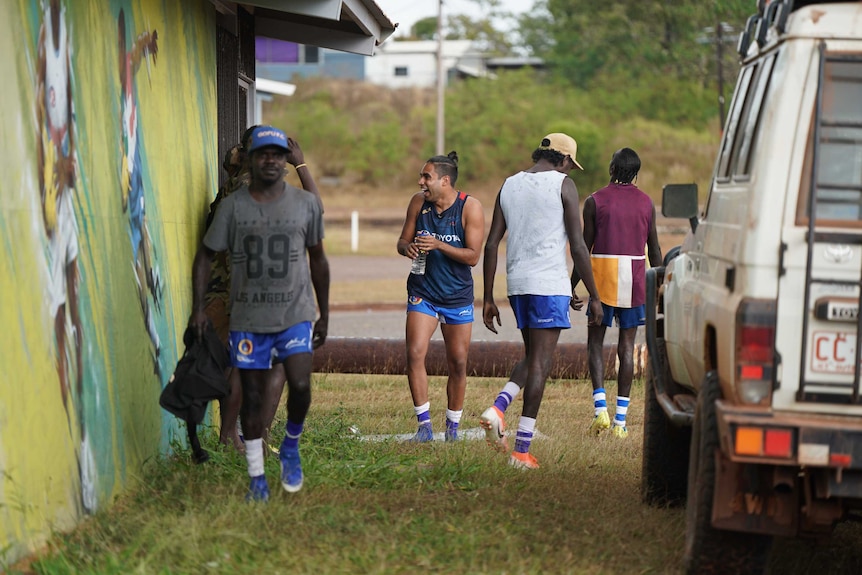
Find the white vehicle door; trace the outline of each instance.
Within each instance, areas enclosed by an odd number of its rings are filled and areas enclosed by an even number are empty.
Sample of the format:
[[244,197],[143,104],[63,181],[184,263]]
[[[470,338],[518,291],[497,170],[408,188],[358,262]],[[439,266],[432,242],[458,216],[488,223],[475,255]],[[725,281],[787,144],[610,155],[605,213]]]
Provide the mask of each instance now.
[[[860,355],[859,336],[862,318],[859,313],[862,278],[862,53],[833,51],[822,41],[812,64],[818,68],[811,76],[817,78],[814,111],[803,162],[799,196],[795,210],[790,206],[782,235],[783,261],[780,273],[776,339],[776,349],[781,367],[773,397],[773,408],[813,411],[837,411],[837,406],[860,405],[859,363]],[[809,121],[803,116],[800,123]]]

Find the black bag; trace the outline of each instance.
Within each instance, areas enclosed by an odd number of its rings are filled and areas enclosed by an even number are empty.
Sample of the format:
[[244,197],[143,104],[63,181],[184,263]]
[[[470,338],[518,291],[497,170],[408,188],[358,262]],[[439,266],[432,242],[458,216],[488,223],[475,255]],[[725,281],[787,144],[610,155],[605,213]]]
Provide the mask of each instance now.
[[202,340],[197,339],[192,329],[187,327],[183,338],[185,350],[174,371],[172,376],[160,395],[160,406],[186,422],[190,442],[196,462],[201,463],[208,459],[208,454],[201,449],[197,434],[196,427],[203,419],[209,401],[225,398],[229,394],[230,388],[225,372],[229,364],[229,353],[209,324]]

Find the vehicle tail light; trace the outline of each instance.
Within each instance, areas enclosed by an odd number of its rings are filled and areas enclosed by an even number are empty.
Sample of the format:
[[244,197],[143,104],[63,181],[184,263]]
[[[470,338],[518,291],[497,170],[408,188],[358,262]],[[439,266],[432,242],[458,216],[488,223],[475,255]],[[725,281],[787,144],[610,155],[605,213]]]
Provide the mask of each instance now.
[[734,451],[738,455],[787,459],[792,458],[794,452],[793,433],[791,429],[775,428],[764,428],[752,426],[739,426],[735,431]]
[[748,299],[742,301],[737,311],[736,332],[736,353],[735,357],[736,373],[736,388],[740,401],[747,404],[769,405],[774,382],[775,360],[775,348],[776,304],[774,300],[754,300]]

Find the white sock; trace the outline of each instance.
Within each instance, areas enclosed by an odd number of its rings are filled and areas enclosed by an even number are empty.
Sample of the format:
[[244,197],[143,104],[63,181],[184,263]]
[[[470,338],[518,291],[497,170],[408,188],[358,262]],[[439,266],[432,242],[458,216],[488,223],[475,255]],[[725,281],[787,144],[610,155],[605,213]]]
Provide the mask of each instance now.
[[415,414],[417,417],[423,413],[426,412],[430,411],[430,402],[427,402],[423,404],[418,406],[414,406],[414,410]]
[[614,424],[621,427],[625,427],[627,411],[630,403],[630,398],[626,397],[618,396],[617,398],[615,418],[614,419]]
[[447,409],[446,412],[446,419],[454,423],[459,423],[462,416],[463,410],[454,411]]
[[516,436],[514,452],[527,453],[529,450],[534,433],[536,421],[536,419],[528,417],[522,415],[519,420],[518,428]]
[[604,388],[600,388],[593,391],[594,409],[594,415],[597,415],[603,411],[607,411],[606,393]]
[[248,470],[249,477],[256,477],[264,474],[263,443],[262,438],[251,440],[245,440],[246,455]]
[[500,411],[505,412],[510,404],[516,398],[519,393],[521,388],[513,381],[508,381],[498,395],[494,404]]

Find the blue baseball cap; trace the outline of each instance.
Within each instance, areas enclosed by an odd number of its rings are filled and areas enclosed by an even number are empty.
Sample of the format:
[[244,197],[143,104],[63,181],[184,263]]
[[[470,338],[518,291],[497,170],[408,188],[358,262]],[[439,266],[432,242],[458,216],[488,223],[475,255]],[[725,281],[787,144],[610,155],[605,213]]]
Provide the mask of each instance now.
[[279,147],[287,151],[289,150],[288,145],[287,138],[284,132],[272,126],[259,126],[252,132],[248,152],[251,153],[258,149],[268,146],[274,146]]

